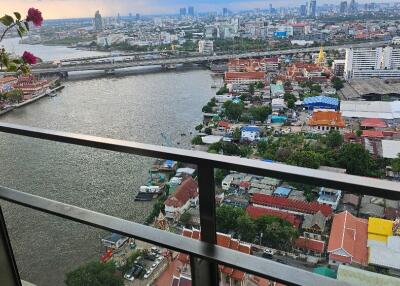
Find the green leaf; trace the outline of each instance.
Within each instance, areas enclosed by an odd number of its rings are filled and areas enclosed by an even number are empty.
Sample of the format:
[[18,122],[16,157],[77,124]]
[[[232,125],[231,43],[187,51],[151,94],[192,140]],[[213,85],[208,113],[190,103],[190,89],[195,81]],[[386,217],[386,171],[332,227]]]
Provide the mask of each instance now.
[[14,14],[17,20],[21,20],[21,14],[17,12],[14,12]]
[[24,22],[25,26],[27,31],[29,31],[29,23],[28,22]]
[[9,26],[14,23],[14,21],[13,17],[9,16],[10,15],[6,15],[0,18],[0,22],[6,26]]
[[10,63],[7,68],[8,71],[12,72],[16,72],[18,69],[17,65],[14,63]]
[[22,60],[20,59],[13,59],[12,62],[18,65],[21,64],[22,64]]
[[21,65],[20,67],[20,71],[21,70],[24,75],[25,73],[25,75],[30,73],[30,71],[29,67],[25,65]]
[[20,38],[22,38],[23,34],[19,29],[17,31]]

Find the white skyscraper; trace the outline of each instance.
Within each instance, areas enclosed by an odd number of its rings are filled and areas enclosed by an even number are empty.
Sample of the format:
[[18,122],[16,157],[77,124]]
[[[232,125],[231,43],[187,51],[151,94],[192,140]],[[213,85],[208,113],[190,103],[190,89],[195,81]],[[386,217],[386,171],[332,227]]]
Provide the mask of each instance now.
[[344,75],[346,79],[376,77],[400,77],[400,48],[388,46],[387,47],[369,48],[358,48],[354,49],[352,48],[346,49],[346,55]]

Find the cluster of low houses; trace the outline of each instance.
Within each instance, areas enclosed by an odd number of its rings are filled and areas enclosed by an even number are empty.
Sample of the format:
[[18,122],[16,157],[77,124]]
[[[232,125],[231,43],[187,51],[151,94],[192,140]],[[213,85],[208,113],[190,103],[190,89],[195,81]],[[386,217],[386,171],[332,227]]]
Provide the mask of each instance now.
[[[23,100],[27,100],[40,93],[46,90],[49,86],[49,82],[46,80],[41,80],[37,78],[33,75],[29,75],[27,76],[21,76],[17,77],[13,76],[7,76],[0,78],[0,93],[7,93],[17,89],[21,91],[23,95]],[[8,104],[7,102],[0,102],[0,110]]]
[[[321,51],[315,63],[308,63],[296,62],[289,65],[285,69],[280,69],[280,59],[272,58],[244,60],[240,59],[231,59],[228,64],[228,70],[225,74],[225,81],[229,90],[228,94],[216,96],[217,106],[212,114],[204,114],[204,122],[207,126],[212,128],[212,134],[202,137],[205,144],[211,144],[222,140],[231,142],[234,128],[241,128],[241,141],[254,142],[262,139],[263,130],[275,128],[274,134],[283,134],[291,132],[301,132],[325,134],[332,130],[336,130],[343,134],[346,142],[360,142],[372,155],[387,158],[396,158],[400,152],[400,101],[379,101],[345,100],[339,101],[330,81],[333,75],[332,71],[323,64],[325,54]],[[247,90],[250,83],[261,82],[265,84],[264,88],[255,91],[254,95],[262,98],[261,105],[271,105],[272,114],[267,117],[265,123],[257,122],[246,124],[231,122],[216,115],[221,109],[224,101],[242,102],[238,96],[243,90]],[[309,96],[300,101],[300,94],[309,91],[309,88],[301,84],[306,81],[310,81],[321,84],[322,92],[317,96]],[[288,109],[283,96],[288,91],[297,98],[294,109]],[[394,172],[389,168],[387,172],[388,177],[400,179],[400,172]],[[245,108],[249,108],[255,103],[244,101]],[[362,132],[360,137],[358,133],[359,128]],[[283,84],[289,80],[290,85]],[[357,83],[362,86],[367,83]],[[300,116],[305,112],[307,116]],[[291,124],[290,128],[284,127]]]
[[[400,275],[400,202],[381,199],[369,196],[362,197],[337,190],[322,187],[313,189],[319,195],[315,202],[307,202],[302,190],[297,190],[288,184],[277,179],[233,172],[225,177],[222,182],[222,192],[215,197],[218,205],[225,204],[243,208],[249,216],[255,219],[263,215],[280,217],[300,231],[300,237],[293,242],[293,248],[295,252],[306,256],[310,261],[328,264],[333,269],[356,271],[343,266],[350,265],[362,269],[369,265],[385,269],[394,275]],[[198,186],[196,181],[192,176],[187,175],[165,202],[165,217],[171,220],[178,221],[181,215],[188,211],[194,216],[198,215]],[[221,281],[225,281],[226,285],[245,285],[249,281],[260,281],[261,278],[248,275],[238,270],[226,267],[219,267]],[[240,241],[227,234],[217,233],[217,241],[219,245],[247,253],[251,253],[251,245]],[[179,257],[181,274],[185,277],[190,277],[187,272],[189,261],[187,255],[180,253]],[[195,239],[199,239],[201,233],[196,229],[184,229],[182,235]],[[199,219],[192,221],[192,225],[199,227]],[[341,169],[333,171],[341,172]]]

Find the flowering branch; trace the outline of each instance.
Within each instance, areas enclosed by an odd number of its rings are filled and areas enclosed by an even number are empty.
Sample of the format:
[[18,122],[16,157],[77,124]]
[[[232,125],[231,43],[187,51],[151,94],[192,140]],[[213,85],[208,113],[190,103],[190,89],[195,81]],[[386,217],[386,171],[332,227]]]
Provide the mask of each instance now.
[[[6,28],[0,38],[0,42],[1,42],[9,30],[15,27],[17,28],[18,35],[22,38],[22,37],[29,29],[29,23],[32,22],[34,26],[38,27],[42,25],[43,19],[41,12],[37,9],[33,8],[30,8],[25,19],[23,21],[20,13],[14,12],[15,18],[9,15],[5,15],[0,18],[0,23],[2,23]],[[0,49],[0,66],[2,70],[3,65],[8,69],[6,70],[15,72],[20,71],[25,74],[29,73],[29,65],[36,63],[37,59],[34,55],[30,53],[25,51],[22,58],[16,59],[9,59],[8,55],[4,49]]]

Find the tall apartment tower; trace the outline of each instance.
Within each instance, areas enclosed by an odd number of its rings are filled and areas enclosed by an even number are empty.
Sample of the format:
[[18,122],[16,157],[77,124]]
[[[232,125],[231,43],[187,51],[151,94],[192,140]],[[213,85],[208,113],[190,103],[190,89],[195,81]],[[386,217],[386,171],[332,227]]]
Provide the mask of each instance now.
[[400,78],[400,48],[389,46],[385,47],[371,48],[352,48],[346,49],[346,54],[344,74],[345,79],[379,77],[384,78],[393,77]]
[[308,2],[307,12],[307,16],[310,17],[316,17],[316,0],[312,0]]
[[102,17],[99,11],[97,10],[95,14],[94,21],[94,27],[97,32],[99,32],[103,31],[103,24]]
[[342,1],[340,4],[340,13],[343,14],[347,13],[347,9],[348,9],[347,5],[347,1]]
[[186,8],[180,8],[180,16],[186,16]]
[[193,6],[189,6],[188,9],[188,15],[192,17],[194,17],[195,13],[194,11],[194,7]]

